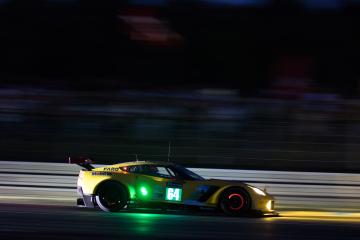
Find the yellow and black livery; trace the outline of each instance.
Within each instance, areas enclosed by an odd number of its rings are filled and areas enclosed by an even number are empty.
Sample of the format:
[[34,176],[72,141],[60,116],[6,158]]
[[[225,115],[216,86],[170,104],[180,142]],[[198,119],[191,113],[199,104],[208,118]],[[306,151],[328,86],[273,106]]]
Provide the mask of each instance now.
[[213,179],[205,179],[190,170],[179,165],[169,162],[160,162],[138,161],[122,163],[94,168],[89,159],[80,159],[71,163],[76,163],[84,168],[80,171],[77,183],[77,189],[80,196],[78,200],[78,204],[88,207],[99,207],[105,211],[114,212],[131,207],[158,207],[162,208],[189,207],[216,208],[221,210],[228,215],[240,215],[251,212],[257,212],[267,214],[274,214],[274,198],[264,190],[249,185],[242,182]]

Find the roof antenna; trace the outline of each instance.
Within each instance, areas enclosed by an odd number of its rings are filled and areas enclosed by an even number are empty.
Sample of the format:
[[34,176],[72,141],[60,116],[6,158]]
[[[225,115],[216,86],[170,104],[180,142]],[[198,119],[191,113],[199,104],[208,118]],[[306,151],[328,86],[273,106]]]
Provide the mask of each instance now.
[[168,163],[170,161],[171,147],[171,141],[169,141],[168,150]]

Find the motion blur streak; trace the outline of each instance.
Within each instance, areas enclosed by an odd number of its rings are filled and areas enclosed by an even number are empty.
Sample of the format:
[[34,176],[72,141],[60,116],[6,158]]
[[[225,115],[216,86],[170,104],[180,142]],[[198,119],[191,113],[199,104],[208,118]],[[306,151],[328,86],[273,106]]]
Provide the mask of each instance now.
[[107,213],[85,209],[79,209],[75,207],[63,207],[7,204],[0,204],[0,237],[10,237],[14,239],[34,237],[57,239],[71,238],[82,239],[105,239],[110,238],[115,239],[285,239],[301,240],[306,239],[324,239],[328,240],[347,239],[357,239],[360,234],[360,223],[356,221],[333,221],[292,217],[264,218],[242,218],[226,217],[210,214],[201,213],[183,214],[172,212],[165,214],[154,211],[144,211],[112,213]]
[[281,217],[285,219],[305,219],[318,220],[337,221],[341,221],[356,222],[360,223],[360,213],[354,213],[334,212],[329,212],[309,211],[282,211],[281,213]]
[[[282,214],[282,216],[293,217],[291,216],[302,217],[330,217],[334,216],[330,214],[325,212],[307,211],[283,211]],[[339,213],[338,216],[339,217],[356,218],[360,219],[360,213]]]
[[57,90],[51,88],[29,87],[12,87],[2,88],[0,83],[0,130],[3,141],[0,141],[1,156],[2,160],[21,161],[62,162],[66,154],[88,154],[94,159],[106,164],[134,160],[137,153],[140,160],[167,160],[168,142],[172,140],[173,160],[186,166],[220,168],[260,169],[296,171],[345,172],[360,172],[359,157],[360,131],[357,124],[359,116],[359,103],[355,100],[342,99],[335,94],[308,93],[301,99],[286,100],[278,99],[244,98],[237,90],[226,89],[222,90],[207,89],[189,90],[160,90],[156,91],[116,90],[110,92],[94,91]]

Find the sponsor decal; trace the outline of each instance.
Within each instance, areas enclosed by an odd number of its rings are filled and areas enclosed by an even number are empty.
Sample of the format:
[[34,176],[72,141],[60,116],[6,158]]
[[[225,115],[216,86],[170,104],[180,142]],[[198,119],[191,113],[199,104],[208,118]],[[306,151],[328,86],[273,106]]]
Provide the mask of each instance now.
[[113,174],[109,172],[92,172],[92,175],[95,176],[101,175],[103,176],[106,175],[104,176],[109,176]]
[[104,167],[103,170],[106,171],[118,171],[121,169],[118,167]]

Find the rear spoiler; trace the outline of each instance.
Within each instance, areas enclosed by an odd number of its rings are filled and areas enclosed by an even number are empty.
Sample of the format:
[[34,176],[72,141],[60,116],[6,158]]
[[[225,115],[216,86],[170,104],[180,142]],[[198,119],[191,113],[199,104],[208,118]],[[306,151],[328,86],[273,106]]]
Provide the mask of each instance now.
[[76,164],[86,169],[87,170],[91,170],[95,168],[90,164],[94,162],[89,158],[85,157],[68,157],[69,164]]

